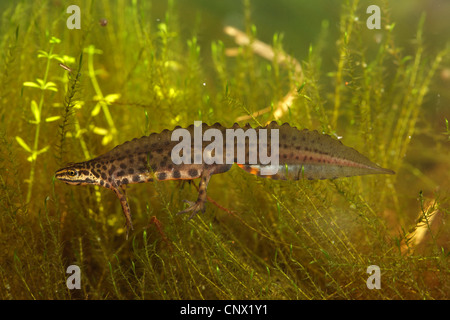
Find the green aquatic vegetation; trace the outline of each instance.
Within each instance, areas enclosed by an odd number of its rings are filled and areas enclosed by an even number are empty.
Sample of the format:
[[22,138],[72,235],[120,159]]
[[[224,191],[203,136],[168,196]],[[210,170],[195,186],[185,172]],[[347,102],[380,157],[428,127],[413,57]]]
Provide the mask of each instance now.
[[447,135],[449,141],[450,139],[450,132],[448,119],[445,119],[445,122],[446,132],[443,134]]
[[[383,29],[377,31],[377,41],[365,26],[363,4],[359,1],[345,1],[338,21],[323,21],[313,44],[305,43],[305,57],[289,51],[288,31],[266,37],[251,17],[253,2],[243,2],[243,45],[227,28],[207,37],[200,13],[195,19],[181,14],[182,3],[169,0],[166,7],[155,1],[121,1],[117,2],[81,0],[78,4],[82,11],[81,30],[69,30],[65,24],[68,15],[62,5],[47,1],[11,2],[4,11],[0,29],[0,248],[0,299],[428,299],[449,298],[448,221],[448,120],[429,121],[437,73],[448,64],[448,49],[427,44],[426,18],[423,14],[415,27],[414,41],[399,45],[398,21],[393,21],[386,2],[383,6]],[[395,176],[372,176],[326,181],[275,181],[252,176],[237,168],[212,178],[208,191],[207,212],[189,220],[175,214],[184,208],[182,200],[195,197],[197,182],[164,181],[129,186],[127,193],[135,228],[126,242],[121,209],[114,194],[103,188],[66,186],[54,180],[53,172],[69,162],[83,161],[107,152],[119,143],[178,125],[187,126],[196,120],[228,126],[237,121],[255,126],[275,119],[302,128],[314,129],[338,137],[380,165],[397,171]],[[68,265],[81,267],[81,290],[69,290],[66,285]],[[369,265],[379,265],[381,272],[381,290],[369,290],[366,285]]]
[[[32,191],[36,167],[36,162],[37,156],[48,151],[51,147],[48,145],[40,149],[39,147],[42,110],[44,104],[45,92],[48,91],[52,91],[57,92],[58,90],[55,83],[51,81],[48,81],[49,70],[51,61],[56,60],[61,62],[65,61],[58,55],[53,53],[54,45],[60,43],[59,39],[52,37],[49,42],[50,44],[50,48],[48,52],[41,50],[38,51],[37,58],[42,58],[47,60],[43,79],[37,78],[35,82],[31,81],[27,81],[22,84],[25,87],[35,88],[41,90],[38,104],[35,100],[31,100],[31,104],[30,108],[34,119],[28,121],[36,126],[33,144],[31,148],[20,136],[16,136],[16,140],[24,150],[31,154],[31,155],[26,159],[32,163],[30,171],[30,175],[28,181],[28,190],[26,200],[28,203],[31,199]],[[58,120],[60,116],[52,116],[45,118],[45,122],[50,122]]]
[[60,138],[59,145],[58,143],[57,147],[59,151],[56,156],[56,158],[59,164],[62,164],[64,156],[65,156],[67,147],[66,146],[66,136],[69,131],[70,119],[72,119],[74,111],[76,108],[77,102],[76,97],[79,89],[79,85],[81,77],[82,57],[84,56],[81,54],[79,59],[78,68],[75,75],[72,74],[72,69],[69,69],[68,78],[65,97],[63,105],[64,109],[62,113],[61,120],[59,126],[60,130],[59,134]]
[[90,45],[85,51],[88,56],[88,73],[91,80],[92,86],[95,92],[94,101],[98,101],[97,102],[94,108],[91,112],[91,116],[94,117],[98,115],[102,111],[105,118],[107,122],[109,129],[100,128],[100,127],[93,126],[92,131],[97,134],[105,136],[102,140],[102,144],[106,145],[112,141],[117,145],[117,130],[115,126],[114,121],[110,112],[109,107],[110,104],[120,98],[120,94],[111,94],[104,96],[98,83],[94,67],[94,55],[104,53],[100,50],[96,49],[94,45]]

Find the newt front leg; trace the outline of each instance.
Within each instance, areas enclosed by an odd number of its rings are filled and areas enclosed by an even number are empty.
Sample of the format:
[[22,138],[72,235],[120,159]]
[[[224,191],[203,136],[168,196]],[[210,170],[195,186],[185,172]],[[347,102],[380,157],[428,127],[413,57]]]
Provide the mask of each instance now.
[[131,217],[131,213],[129,205],[127,201],[125,189],[124,185],[120,187],[111,187],[111,188],[115,193],[119,199],[122,207],[123,212],[125,216],[126,222],[126,237],[128,240],[128,236],[130,229],[133,230],[132,220]]

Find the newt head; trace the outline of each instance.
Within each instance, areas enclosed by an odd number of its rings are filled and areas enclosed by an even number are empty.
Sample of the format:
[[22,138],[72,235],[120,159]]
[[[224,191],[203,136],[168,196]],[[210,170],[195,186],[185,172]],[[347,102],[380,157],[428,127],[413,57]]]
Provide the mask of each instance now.
[[85,163],[72,163],[60,169],[55,172],[55,177],[60,180],[68,184],[75,185],[79,185],[96,184],[96,178],[92,174],[86,167]]

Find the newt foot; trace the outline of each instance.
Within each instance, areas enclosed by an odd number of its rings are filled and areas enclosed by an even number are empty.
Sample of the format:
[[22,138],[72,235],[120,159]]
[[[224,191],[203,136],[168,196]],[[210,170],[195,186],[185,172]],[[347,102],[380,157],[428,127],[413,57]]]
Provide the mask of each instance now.
[[198,200],[195,202],[187,200],[182,200],[186,203],[190,205],[189,206],[188,208],[177,213],[177,215],[183,214],[188,212],[192,211],[192,213],[189,218],[189,220],[193,218],[197,213],[197,212],[201,211],[203,214],[205,211],[205,201]]

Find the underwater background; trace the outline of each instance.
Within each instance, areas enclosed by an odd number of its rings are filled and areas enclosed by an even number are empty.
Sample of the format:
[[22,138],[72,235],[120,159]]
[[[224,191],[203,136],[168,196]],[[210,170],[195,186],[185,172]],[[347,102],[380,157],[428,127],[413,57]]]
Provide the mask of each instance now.
[[[347,1],[278,1],[134,0],[100,1],[25,0],[0,2],[0,299],[448,299],[450,294],[449,266],[450,96],[450,2],[442,0]],[[332,135],[380,165],[395,171],[396,175],[380,175],[317,181],[277,181],[255,177],[235,167],[225,174],[213,176],[208,188],[209,201],[205,212],[190,220],[175,214],[186,207],[182,199],[195,199],[197,182],[166,181],[127,186],[127,194],[133,217],[134,229],[126,241],[123,215],[119,201],[111,190],[92,186],[74,187],[55,180],[54,172],[68,163],[89,160],[126,141],[179,125],[188,126],[197,120],[207,123],[264,125],[271,120]],[[381,289],[369,289],[367,267],[376,265],[381,272]],[[367,22],[374,12],[366,12],[370,4],[380,7],[380,29],[370,29]],[[68,267],[79,266],[81,288],[70,289]],[[71,4],[79,7],[79,28],[70,29],[73,11],[66,12]]]

